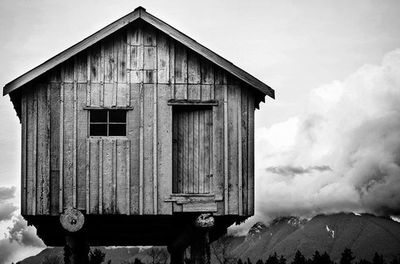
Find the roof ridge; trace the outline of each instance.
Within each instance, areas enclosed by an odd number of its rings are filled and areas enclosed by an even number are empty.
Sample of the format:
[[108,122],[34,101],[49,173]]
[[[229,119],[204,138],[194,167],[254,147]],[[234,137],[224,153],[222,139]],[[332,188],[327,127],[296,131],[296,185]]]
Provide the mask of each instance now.
[[144,7],[139,6],[133,11],[96,32],[67,49],[61,52],[34,68],[5,85],[3,89],[3,95],[8,94],[40,76],[80,52],[88,48],[97,42],[129,24],[139,19],[143,20],[153,26],[212,62],[227,71],[252,87],[258,90],[265,95],[275,98],[274,90],[264,83],[214,52],[207,48],[188,36],[174,28],[168,24],[147,12]]

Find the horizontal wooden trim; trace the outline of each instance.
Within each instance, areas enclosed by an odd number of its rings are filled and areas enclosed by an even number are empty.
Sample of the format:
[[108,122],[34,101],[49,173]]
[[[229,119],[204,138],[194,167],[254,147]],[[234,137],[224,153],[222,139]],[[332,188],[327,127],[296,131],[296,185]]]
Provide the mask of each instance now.
[[164,200],[164,202],[174,202],[178,204],[197,203],[202,203],[206,202],[213,203],[220,201],[223,199],[216,199],[215,195],[213,194],[171,194],[169,198]]
[[96,107],[98,106],[94,107],[86,106],[88,107],[83,107],[84,110],[132,110],[135,108],[133,107],[120,106],[108,107],[100,107],[102,106]]
[[219,102],[216,100],[200,101],[202,100],[180,100],[172,99],[168,101],[168,105],[179,106],[218,106]]
[[183,212],[217,212],[217,205],[215,202],[207,201],[198,201],[200,202],[196,202],[183,204],[182,209]]
[[117,140],[118,139],[123,139],[128,140],[130,139],[126,136],[90,136],[87,138],[92,139],[98,139],[96,140],[104,139],[108,139],[113,140],[113,139]]

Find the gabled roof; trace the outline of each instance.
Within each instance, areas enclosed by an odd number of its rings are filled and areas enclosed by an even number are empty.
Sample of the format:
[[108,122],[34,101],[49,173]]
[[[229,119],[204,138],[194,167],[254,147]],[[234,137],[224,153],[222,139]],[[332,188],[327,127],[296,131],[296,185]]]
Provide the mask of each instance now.
[[264,83],[207,48],[198,43],[194,40],[159,19],[148,13],[146,11],[143,7],[138,7],[132,12],[109,25],[100,30],[76,44],[48,60],[31,70],[5,85],[3,89],[3,95],[6,95],[50,70],[80,52],[91,46],[97,42],[136,20],[141,19],[168,35],[172,38],[186,46],[227,71],[252,87],[258,90],[264,94],[274,98],[274,90]]

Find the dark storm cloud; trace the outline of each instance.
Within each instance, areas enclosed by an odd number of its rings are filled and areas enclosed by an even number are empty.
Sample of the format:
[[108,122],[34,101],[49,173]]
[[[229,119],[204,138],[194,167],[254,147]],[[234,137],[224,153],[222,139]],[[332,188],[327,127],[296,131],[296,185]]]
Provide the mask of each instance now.
[[330,171],[332,170],[329,166],[325,165],[321,166],[310,166],[305,168],[300,166],[293,166],[287,165],[289,166],[282,166],[270,167],[266,169],[266,171],[285,176],[292,176],[302,174],[309,173],[317,171],[318,172]]

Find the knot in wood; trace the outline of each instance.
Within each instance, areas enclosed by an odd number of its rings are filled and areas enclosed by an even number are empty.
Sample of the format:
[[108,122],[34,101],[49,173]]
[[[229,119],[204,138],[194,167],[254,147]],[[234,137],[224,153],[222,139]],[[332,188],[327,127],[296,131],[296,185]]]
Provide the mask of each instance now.
[[195,225],[196,227],[207,228],[213,227],[215,222],[214,217],[209,213],[205,213],[207,214],[202,214],[197,217],[195,221]]
[[64,213],[60,215],[60,222],[63,228],[68,231],[71,232],[76,232],[80,230],[83,226],[84,222],[84,215],[78,210],[74,208],[67,208],[64,212]]

